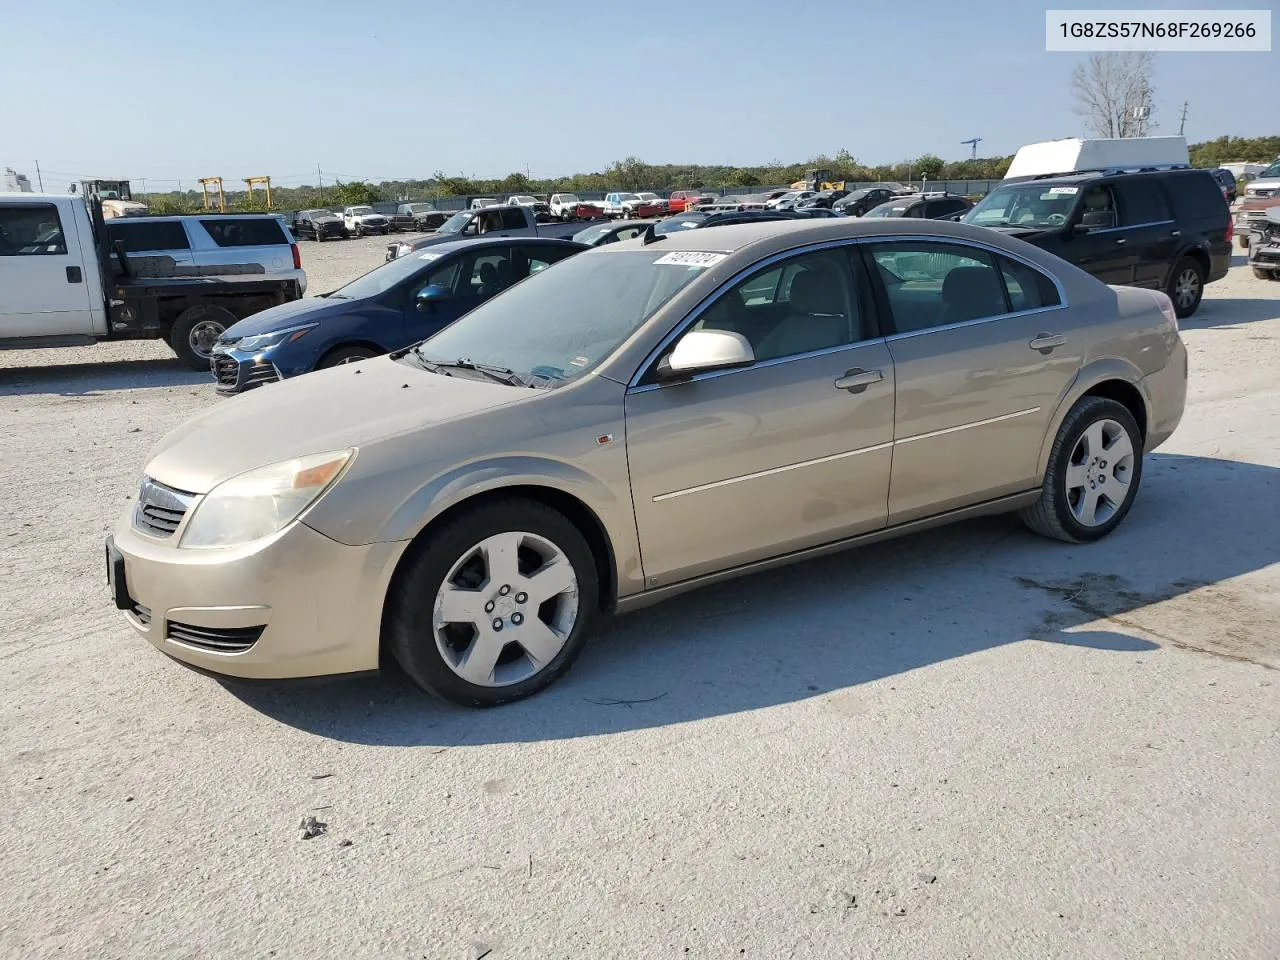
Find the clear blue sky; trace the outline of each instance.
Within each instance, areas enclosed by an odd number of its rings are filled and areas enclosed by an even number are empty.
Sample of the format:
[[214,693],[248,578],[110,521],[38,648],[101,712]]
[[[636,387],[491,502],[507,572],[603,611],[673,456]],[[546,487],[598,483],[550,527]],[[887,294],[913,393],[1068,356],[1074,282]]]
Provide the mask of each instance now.
[[[99,0],[9,0],[0,22],[0,162],[33,175],[39,160],[46,189],[63,190],[72,176],[145,178],[150,190],[192,185],[199,176],[271,175],[282,186],[314,181],[317,163],[330,179],[426,177],[436,170],[489,177],[527,168],[536,177],[597,170],[630,154],[648,161],[742,164],[802,160],[846,148],[863,163],[892,162],[930,152],[951,160],[968,155],[960,140],[981,135],[979,155],[1011,154],[1021,143],[1080,134],[1082,121],[1071,110],[1069,74],[1082,55],[1044,52],[1044,9],[1066,3],[988,0],[879,3],[821,0],[651,0],[643,4],[578,0],[450,0],[414,4],[325,0],[222,0],[213,6],[173,0],[104,4]],[[1190,101],[1187,139],[1280,133],[1280,52],[1156,55],[1159,132],[1176,133],[1183,100]],[[1110,4],[1096,0],[1077,7],[1211,7],[1210,1]],[[1266,0],[1229,0],[1218,8],[1275,7]]]

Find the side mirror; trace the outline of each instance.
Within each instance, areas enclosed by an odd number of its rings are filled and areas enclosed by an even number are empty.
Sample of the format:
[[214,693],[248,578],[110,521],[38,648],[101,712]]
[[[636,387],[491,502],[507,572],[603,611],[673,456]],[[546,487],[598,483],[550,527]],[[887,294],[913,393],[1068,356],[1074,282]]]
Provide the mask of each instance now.
[[687,333],[678,341],[674,350],[660,365],[658,372],[664,379],[686,377],[702,372],[748,366],[756,361],[749,340],[737,332],[720,330],[695,330]]
[[448,299],[449,293],[445,288],[436,284],[430,284],[419,291],[416,296],[416,309],[421,313],[430,312],[437,303]]
[[1080,221],[1075,228],[1076,233],[1085,233],[1095,230],[1108,229],[1116,226],[1116,216],[1114,211],[1107,210],[1103,211],[1089,211],[1084,213]]

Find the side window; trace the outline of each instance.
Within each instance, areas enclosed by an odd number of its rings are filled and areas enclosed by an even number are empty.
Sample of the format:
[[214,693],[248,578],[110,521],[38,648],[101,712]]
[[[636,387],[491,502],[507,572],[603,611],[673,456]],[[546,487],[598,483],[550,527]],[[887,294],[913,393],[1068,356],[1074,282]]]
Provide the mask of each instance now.
[[478,225],[478,233],[484,234],[498,230],[502,228],[502,219],[499,211],[486,211],[477,215],[475,221]]
[[502,229],[524,229],[527,225],[526,215],[523,208],[509,208],[501,211],[501,217]]
[[1110,187],[1103,185],[1089,187],[1084,191],[1080,207],[1082,213],[1101,212],[1110,212],[1114,214],[1116,210],[1116,204]]
[[925,204],[918,203],[909,207],[904,215],[911,218],[925,218]]
[[1121,181],[1117,186],[1121,207],[1123,225],[1137,225],[1163,222],[1172,219],[1163,192],[1153,178]]
[[0,256],[55,255],[66,255],[68,250],[56,206],[51,204],[25,204],[14,206],[0,206]]
[[262,246],[285,245],[289,242],[279,224],[273,217],[246,217],[242,218],[212,219],[202,219],[200,223],[219,247]]
[[440,286],[451,295],[455,295],[459,292],[456,287],[462,258],[454,258],[450,263],[431,272],[416,287],[410,300],[416,299],[417,294],[426,287],[432,285]]
[[122,244],[126,254],[150,251],[188,250],[190,246],[184,226],[178,221],[134,222],[123,220],[106,221],[107,233],[111,240]]
[[504,248],[474,257],[471,262],[471,270],[469,280],[469,290],[466,286],[461,293],[484,296],[491,296],[512,285],[518,278],[514,277],[509,249]]
[[544,244],[540,245],[518,248],[518,260],[527,261],[527,269],[517,270],[522,275],[518,279],[540,272],[555,263],[565,258],[574,252],[572,248],[562,249]]
[[758,362],[777,359],[856,343],[866,335],[847,254],[842,250],[826,250],[803,255],[760,270],[721,295],[694,325],[693,329],[720,329],[741,333],[751,344]]
[[1057,289],[1052,280],[1039,271],[1009,258],[997,255],[996,257],[1008,296],[1011,310],[1015,312],[1059,305],[1060,299]]
[[939,242],[896,242],[871,245],[872,258],[890,306],[895,330],[900,333],[920,331],[956,323],[1000,315],[1009,312],[1002,280],[991,255],[979,249]]

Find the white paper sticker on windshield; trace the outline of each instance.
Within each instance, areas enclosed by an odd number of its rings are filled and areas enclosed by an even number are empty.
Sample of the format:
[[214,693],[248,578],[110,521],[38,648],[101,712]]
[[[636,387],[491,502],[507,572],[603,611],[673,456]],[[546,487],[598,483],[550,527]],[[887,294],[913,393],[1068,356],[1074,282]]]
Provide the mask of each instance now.
[[432,260],[437,259],[442,255],[438,253],[432,252],[428,252],[420,254],[419,259],[426,260]]
[[1075,186],[1058,186],[1049,188],[1049,195],[1074,195],[1079,192],[1079,188]]
[[679,265],[702,268],[713,266],[726,258],[728,254],[705,252],[686,251],[669,253],[654,261],[655,264],[666,264]]

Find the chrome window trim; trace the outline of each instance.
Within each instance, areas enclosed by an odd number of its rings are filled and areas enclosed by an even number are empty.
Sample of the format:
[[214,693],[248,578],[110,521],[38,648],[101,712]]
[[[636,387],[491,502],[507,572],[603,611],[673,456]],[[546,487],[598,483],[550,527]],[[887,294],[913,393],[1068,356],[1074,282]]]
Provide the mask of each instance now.
[[1171,218],[1159,221],[1153,221],[1136,224],[1131,224],[1121,225],[1114,227],[1088,231],[1085,236],[1097,234],[1103,234],[1126,230],[1139,229],[1147,227],[1167,225],[1177,223],[1176,219]]
[[667,384],[638,385],[639,380],[666,348],[687,330],[720,296],[752,274],[781,261],[820,250],[850,247],[870,243],[875,244],[895,242],[938,242],[970,247],[1014,260],[1050,279],[1059,296],[1059,304],[919,330],[890,334],[822,350],[754,363],[749,367],[707,372],[679,382],[696,382],[787,362],[806,359],[879,342],[885,343],[929,333],[1065,309],[1069,306],[1065,289],[1059,279],[1031,260],[998,247],[973,240],[932,234],[845,238],[805,245],[771,255],[744,268],[720,284],[665,335],[637,368],[626,384],[627,393],[639,393],[662,388]]

